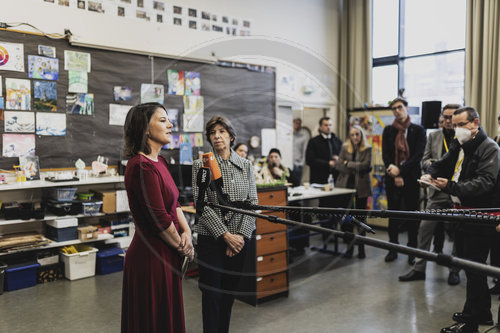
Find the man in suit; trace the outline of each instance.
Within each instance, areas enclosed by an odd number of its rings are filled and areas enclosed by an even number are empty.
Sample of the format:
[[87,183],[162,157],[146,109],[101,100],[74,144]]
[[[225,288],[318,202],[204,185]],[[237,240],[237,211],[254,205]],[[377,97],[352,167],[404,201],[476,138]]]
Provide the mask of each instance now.
[[[457,104],[446,104],[443,109],[441,116],[443,119],[443,127],[436,131],[429,134],[422,161],[422,166],[425,173],[432,163],[438,160],[448,152],[451,143],[455,135],[453,127],[452,119],[454,111],[461,106]],[[444,222],[429,220],[422,220],[418,232],[418,248],[424,250],[429,250],[436,228]],[[453,208],[453,203],[449,194],[428,187],[429,195],[426,209],[446,209]],[[404,281],[425,280],[426,259],[419,259],[410,272],[399,277],[399,281]],[[448,284],[453,285],[460,284],[459,269],[451,266],[448,279]],[[456,255],[456,248],[454,246],[452,255]]]
[[[418,210],[419,206],[419,186],[417,182],[421,175],[421,168],[420,164],[424,151],[426,143],[426,135],[423,127],[412,123],[408,111],[408,103],[403,97],[399,97],[390,102],[390,107],[395,117],[393,123],[384,128],[382,139],[382,155],[386,170],[385,182],[388,204],[388,208],[392,210]],[[399,228],[401,224],[406,223],[408,230],[408,246],[417,247],[418,243],[417,239],[419,220],[402,220],[391,218],[389,220],[389,241],[398,244],[399,232]],[[398,256],[397,252],[391,250],[385,257],[385,262],[393,262]],[[415,256],[408,256],[408,263],[412,266],[415,262]]]
[[310,168],[310,183],[316,183],[323,184],[327,183],[329,175],[332,174],[335,179],[338,173],[335,169],[342,143],[340,139],[338,139],[332,131],[332,120],[328,117],[322,117],[319,121],[319,135],[311,139],[307,145],[306,154],[306,161]]

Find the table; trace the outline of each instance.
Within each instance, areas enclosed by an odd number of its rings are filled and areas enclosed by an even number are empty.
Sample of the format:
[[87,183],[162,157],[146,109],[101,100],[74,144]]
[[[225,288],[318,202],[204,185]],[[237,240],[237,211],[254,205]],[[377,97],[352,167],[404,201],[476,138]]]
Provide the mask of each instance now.
[[[343,198],[347,196],[356,194],[356,190],[344,188],[335,188],[329,191],[325,191],[319,188],[316,188],[312,186],[307,189],[306,190],[303,185],[298,187],[290,188],[288,192],[288,204],[292,206],[297,206],[301,207],[308,206],[307,201],[327,197],[344,197],[339,199],[339,201],[345,201]],[[334,251],[327,249],[328,240],[325,240],[321,248],[311,247],[312,250],[318,250],[325,253],[336,254],[338,253],[338,240],[337,236],[334,236]],[[316,235],[321,233],[311,233],[305,230],[294,235],[289,235],[289,240],[292,241],[308,237],[312,235]],[[315,223],[321,224],[326,223],[325,219]],[[305,219],[301,216],[300,218],[301,221]],[[294,233],[291,229],[289,233]],[[308,244],[308,241],[304,242]],[[303,244],[302,246],[308,246]]]

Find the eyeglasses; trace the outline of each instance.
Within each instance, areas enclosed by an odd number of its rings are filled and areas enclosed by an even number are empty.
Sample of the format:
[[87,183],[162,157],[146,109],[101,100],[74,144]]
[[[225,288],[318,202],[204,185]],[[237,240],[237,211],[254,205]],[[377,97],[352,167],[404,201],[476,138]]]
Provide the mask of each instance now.
[[452,115],[447,116],[443,115],[442,117],[446,120],[451,120],[452,119]]
[[461,127],[463,127],[472,121],[468,121],[466,122],[461,122],[453,125],[454,128]]
[[399,105],[390,109],[393,111],[394,111],[398,110],[403,109],[403,105]]

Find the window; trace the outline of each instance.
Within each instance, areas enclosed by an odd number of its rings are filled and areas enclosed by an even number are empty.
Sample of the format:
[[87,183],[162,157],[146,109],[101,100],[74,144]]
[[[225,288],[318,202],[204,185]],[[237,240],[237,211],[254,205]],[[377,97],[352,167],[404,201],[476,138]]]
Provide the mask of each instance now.
[[466,6],[466,0],[373,0],[372,52],[373,56],[372,89],[372,99],[375,104],[387,105],[387,101],[396,97],[399,89],[405,89],[404,96],[407,97],[410,105],[421,107],[421,101],[440,100],[443,104],[450,103],[464,103],[464,95]]

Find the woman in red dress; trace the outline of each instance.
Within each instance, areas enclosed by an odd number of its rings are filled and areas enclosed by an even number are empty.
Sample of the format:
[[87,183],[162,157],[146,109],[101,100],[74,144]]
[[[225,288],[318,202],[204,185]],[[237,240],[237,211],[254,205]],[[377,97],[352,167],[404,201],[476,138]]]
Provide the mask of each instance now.
[[124,129],[125,139],[125,155],[130,156],[125,173],[125,182],[130,208],[136,227],[136,232],[126,254],[125,261],[123,282],[121,332],[185,332],[181,278],[179,270],[180,258],[184,256],[193,257],[194,251],[189,227],[178,202],[179,193],[167,167],[167,162],[159,153],[162,146],[169,143],[172,139],[171,131],[172,125],[169,121],[165,108],[159,103],[147,103],[134,106],[127,115]]

